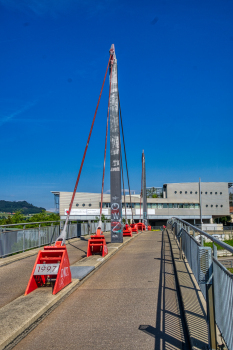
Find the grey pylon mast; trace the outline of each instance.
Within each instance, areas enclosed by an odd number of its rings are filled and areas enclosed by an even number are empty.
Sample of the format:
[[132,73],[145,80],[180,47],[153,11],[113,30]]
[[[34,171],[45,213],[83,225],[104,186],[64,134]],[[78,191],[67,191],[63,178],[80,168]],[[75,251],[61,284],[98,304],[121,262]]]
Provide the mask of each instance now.
[[116,243],[123,243],[122,218],[122,208],[121,185],[121,173],[120,150],[120,133],[119,128],[118,89],[117,66],[117,61],[115,53],[115,48],[113,43],[110,50],[110,54],[112,57],[110,64],[110,75],[112,69],[112,75],[110,81],[111,86],[110,99],[110,177],[111,199],[111,242]]
[[144,151],[143,149],[142,156],[142,174],[143,192],[143,222],[147,227],[147,202],[146,185],[146,175],[145,162],[145,158]]

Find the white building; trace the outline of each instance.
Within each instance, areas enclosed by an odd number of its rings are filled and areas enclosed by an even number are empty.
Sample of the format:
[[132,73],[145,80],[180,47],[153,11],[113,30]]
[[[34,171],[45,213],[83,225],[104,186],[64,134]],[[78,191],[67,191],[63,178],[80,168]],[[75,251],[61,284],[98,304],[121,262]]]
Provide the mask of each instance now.
[[[192,183],[178,183],[164,184],[161,190],[161,198],[147,198],[148,218],[150,225],[162,225],[168,219],[175,216],[196,224],[200,223],[200,208],[201,210],[203,223],[212,223],[214,218],[230,215],[228,182],[201,182],[201,195],[199,192],[199,182]],[[84,221],[96,219],[100,212],[101,193],[76,193],[70,216],[70,220],[80,220]],[[67,210],[68,210],[72,195],[72,192],[66,192],[52,191],[55,197],[56,207],[59,212],[61,219],[65,219]],[[140,212],[142,217],[142,202],[140,207],[140,195],[133,194],[132,196],[132,208],[130,206],[130,198],[128,194],[126,197],[127,218],[131,218],[131,210],[133,211],[133,215],[136,222],[140,219]],[[110,219],[110,194],[104,194],[103,199],[103,214]],[[124,196],[122,196],[123,209],[121,213],[125,216]]]

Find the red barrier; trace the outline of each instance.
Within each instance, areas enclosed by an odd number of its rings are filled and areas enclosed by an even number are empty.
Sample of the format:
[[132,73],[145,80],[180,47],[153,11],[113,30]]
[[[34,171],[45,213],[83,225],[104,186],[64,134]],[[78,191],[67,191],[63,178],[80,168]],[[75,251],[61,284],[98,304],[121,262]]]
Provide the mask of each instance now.
[[52,295],[57,293],[71,282],[71,277],[70,264],[66,247],[65,245],[61,246],[61,242],[56,242],[55,246],[45,246],[43,252],[41,249],[38,253],[37,258],[32,271],[25,293],[25,295],[42,286],[48,282],[53,282],[53,288]]
[[88,240],[87,257],[88,257],[94,254],[101,254],[102,256],[103,257],[108,254],[108,249],[106,244],[105,237],[102,232],[101,229],[97,229],[97,231],[96,235],[92,235],[90,239]]
[[127,224],[126,224],[123,229],[123,236],[128,236],[132,237],[133,235],[132,236],[132,231],[131,227]]
[[148,232],[149,231],[151,231],[151,226],[149,224],[147,227]]
[[140,223],[140,222],[136,224],[138,229],[138,230],[143,231],[145,231],[146,228],[144,223]]
[[132,228],[132,233],[138,233],[138,229],[137,225],[133,223],[134,224],[130,224],[131,230]]

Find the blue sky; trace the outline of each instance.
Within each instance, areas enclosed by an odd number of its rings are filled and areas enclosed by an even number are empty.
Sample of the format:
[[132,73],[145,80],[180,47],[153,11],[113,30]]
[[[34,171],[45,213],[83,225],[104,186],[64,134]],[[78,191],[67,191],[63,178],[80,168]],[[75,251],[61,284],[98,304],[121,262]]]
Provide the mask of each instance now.
[[[108,1],[50,0],[0,0],[0,43],[1,47],[0,64],[1,69],[0,90],[0,120],[1,136],[0,140],[1,164],[0,199],[11,200],[25,200],[48,209],[53,207],[53,197],[50,191],[72,191],[75,183],[109,57],[109,48],[114,42],[118,61],[119,88],[123,117],[131,185],[131,189],[140,190],[142,148],[145,152],[147,172],[147,186],[160,186],[168,182],[197,182],[200,176],[203,181],[233,181],[232,150],[233,72],[233,0],[177,0],[132,1],[112,0]],[[108,96],[108,83],[107,79],[79,185],[78,190],[100,192],[101,184]],[[107,157],[105,190],[109,190],[109,151]]]

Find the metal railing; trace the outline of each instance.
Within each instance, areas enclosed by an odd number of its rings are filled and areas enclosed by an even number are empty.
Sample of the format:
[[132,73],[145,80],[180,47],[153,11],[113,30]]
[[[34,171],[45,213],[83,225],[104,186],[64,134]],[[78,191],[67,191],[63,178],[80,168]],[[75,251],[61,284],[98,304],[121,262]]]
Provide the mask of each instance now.
[[[226,344],[229,349],[233,349],[233,314],[232,310],[233,302],[233,275],[217,259],[217,248],[215,244],[213,244],[213,248],[203,246],[204,242],[203,236],[208,238],[212,242],[217,244],[226,250],[233,254],[233,247],[221,241],[195,226],[194,226],[183,220],[174,217],[168,221],[167,225],[173,232],[179,242],[180,252],[180,259],[182,259],[182,255],[184,254],[192,270],[198,284],[207,303],[207,319],[209,327],[209,340],[211,349],[215,349],[217,344],[210,343],[216,341],[216,323]],[[195,239],[196,233],[201,234],[201,244]]]
[[[23,252],[27,250],[54,243],[59,236],[61,230],[63,226],[63,221],[57,221],[55,222],[50,222],[52,224],[49,226],[40,226],[44,223],[48,223],[48,222],[26,223],[3,225],[0,226],[0,259],[5,257],[16,253]],[[98,223],[91,222],[93,223],[69,223],[67,231],[67,239],[69,239],[95,233]],[[111,223],[103,223],[103,231],[110,231],[111,227]],[[38,227],[32,228],[26,228],[26,226],[32,224],[38,224]],[[14,229],[15,226],[23,226],[23,228]]]

